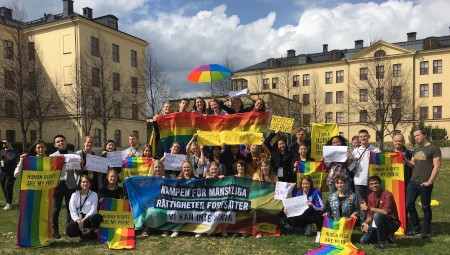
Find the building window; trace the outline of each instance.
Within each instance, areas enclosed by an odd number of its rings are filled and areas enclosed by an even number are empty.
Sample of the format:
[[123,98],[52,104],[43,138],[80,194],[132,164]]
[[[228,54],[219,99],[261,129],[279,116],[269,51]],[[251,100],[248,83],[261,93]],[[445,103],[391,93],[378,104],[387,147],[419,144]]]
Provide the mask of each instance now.
[[138,120],[138,105],[136,104],[132,104],[132,119],[134,120]]
[[37,134],[37,130],[30,130],[30,138],[31,142],[34,142],[38,139]]
[[274,77],[273,79],[272,77],[272,89],[278,89],[278,77]]
[[119,62],[119,46],[115,44],[112,44],[112,58],[114,62]]
[[442,73],[442,60],[434,60],[433,63],[433,74]]
[[4,72],[4,82],[5,88],[10,89],[14,89],[15,86],[14,71],[5,69]]
[[299,87],[299,75],[294,75],[293,78],[293,87]]
[[15,117],[16,107],[15,101],[7,99],[6,101],[5,99],[5,105],[4,110],[5,108],[4,114],[5,112],[5,117],[7,117],[11,118]]
[[326,72],[325,75],[325,83],[327,84],[331,84],[333,80],[333,72]]
[[342,112],[336,112],[336,123],[344,123],[344,113]]
[[380,87],[382,88],[376,88],[376,99],[377,101],[381,101],[384,100],[384,87]]
[[91,76],[92,86],[95,87],[99,87],[100,85],[100,69],[98,68],[92,68],[92,78]]
[[101,147],[101,129],[94,129],[94,137],[93,135],[94,141],[94,145],[92,146],[97,147]]
[[35,60],[35,46],[34,42],[29,42],[28,45],[28,60],[31,61]]
[[121,118],[121,106],[120,108],[121,103],[117,101],[113,101],[113,110],[114,118]]
[[366,110],[361,110],[359,113],[359,122],[364,123],[366,123],[368,118],[366,117],[368,117],[367,112]]
[[429,95],[429,91],[428,84],[420,84],[420,96],[421,98],[428,97]]
[[419,115],[420,120],[424,120],[428,119],[428,107],[420,107],[420,117]]
[[326,92],[325,99],[325,104],[332,104],[333,102],[333,92]]
[[310,114],[303,114],[303,125],[305,126],[309,126],[311,122],[311,118]]
[[296,95],[293,95],[293,101],[299,102],[300,101],[300,97],[297,93]]
[[120,74],[118,73],[113,73],[113,90],[118,91],[120,91]]
[[4,51],[4,57],[7,59],[13,59],[14,50],[13,46],[13,42],[11,41],[5,40],[3,41]]
[[306,106],[310,105],[310,94],[303,94],[303,106]]
[[268,90],[269,88],[269,79],[268,78],[264,78],[263,81],[263,90]]
[[393,76],[396,77],[400,77],[401,75],[401,64],[394,64],[393,67]]
[[433,106],[433,119],[441,119],[442,117],[442,106]]
[[428,61],[423,61],[421,62],[420,63],[420,75],[428,75],[428,71],[429,65]]
[[336,104],[340,104],[344,103],[344,92],[342,91],[337,91],[336,94]]
[[360,89],[360,102],[364,102],[368,101],[368,94],[367,89]]
[[438,97],[442,96],[442,83],[433,83],[433,97]]
[[368,68],[360,68],[360,80],[367,80],[368,78]]
[[91,37],[91,55],[94,56],[99,57],[100,53],[99,43],[99,39],[95,37]]
[[233,79],[232,82],[232,90],[235,91],[242,90],[248,88],[248,81],[246,79],[242,79],[243,78],[239,79]]
[[6,130],[6,138],[8,138],[12,140],[14,143],[16,139],[16,134],[15,130]]
[[30,71],[29,73],[28,71],[28,84],[29,90],[34,91],[36,90],[36,76],[34,71]]
[[402,108],[400,108],[396,107],[398,108],[393,108],[392,111],[392,120],[395,124],[396,123],[400,122],[402,115]]
[[116,144],[116,147],[121,147],[121,130],[114,130],[114,140]]
[[138,92],[138,79],[135,77],[131,77],[131,86],[132,92],[133,94],[137,94]]
[[376,122],[379,123],[380,123],[383,118],[384,120],[385,113],[384,115],[385,111],[384,109],[377,109],[376,112]]
[[376,66],[376,79],[384,79],[384,67],[383,65],[380,65]]
[[308,74],[304,74],[303,77],[303,86],[309,86],[310,84],[310,75]]
[[137,67],[137,52],[133,50],[131,50],[131,66],[133,67]]
[[392,98],[395,99],[401,99],[402,95],[402,93],[401,86],[393,86],[393,93]]
[[333,112],[326,112],[325,115],[325,122],[328,123],[332,123],[333,121]]
[[343,83],[344,81],[344,71],[342,70],[338,71],[336,71],[336,83]]

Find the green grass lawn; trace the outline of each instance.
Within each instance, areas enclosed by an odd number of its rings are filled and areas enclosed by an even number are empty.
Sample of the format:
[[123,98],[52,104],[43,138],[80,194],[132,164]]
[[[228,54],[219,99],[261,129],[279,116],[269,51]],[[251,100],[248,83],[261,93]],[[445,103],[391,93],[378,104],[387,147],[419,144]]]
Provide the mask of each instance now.
[[[69,238],[64,235],[62,239],[55,241],[52,246],[44,248],[25,248],[15,249],[17,224],[18,192],[21,180],[17,180],[15,185],[14,210],[6,212],[0,209],[0,254],[50,254],[54,255],[61,254],[121,254],[125,253],[130,254],[291,254],[303,254],[320,246],[314,242],[315,236],[309,237],[303,236],[302,232],[291,230],[284,231],[280,237],[264,237],[260,239],[253,237],[234,239],[230,237],[224,238],[207,237],[195,238],[193,233],[181,233],[178,238],[160,238],[161,232],[156,231],[147,238],[136,236],[136,249],[124,251],[109,250],[107,245],[94,241],[88,241]],[[433,198],[439,201],[441,205],[437,207],[433,207],[432,238],[426,241],[416,237],[396,237],[396,244],[383,251],[374,250],[371,245],[363,245],[357,244],[362,232],[358,229],[354,230],[352,238],[354,244],[359,248],[365,250],[367,254],[406,254],[410,255],[417,254],[450,254],[450,248],[446,246],[450,241],[450,207],[448,200],[450,185],[450,161],[444,161],[439,175],[435,183]],[[60,223],[64,223],[65,213],[64,208],[61,213]],[[4,197],[0,194],[0,207],[4,206]],[[65,232],[65,225],[60,225],[61,232]],[[420,207],[417,206],[420,216],[422,215]],[[324,199],[329,195],[325,192]]]

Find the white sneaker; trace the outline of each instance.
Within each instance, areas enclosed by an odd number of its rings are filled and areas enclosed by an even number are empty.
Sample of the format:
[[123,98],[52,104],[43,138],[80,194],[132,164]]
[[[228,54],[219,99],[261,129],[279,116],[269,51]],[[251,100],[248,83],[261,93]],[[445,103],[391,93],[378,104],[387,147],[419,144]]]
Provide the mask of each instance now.
[[315,238],[315,243],[320,243],[320,240],[321,232],[317,232],[316,239]]
[[5,207],[2,209],[6,211],[12,210],[12,205],[8,203],[7,203]]
[[172,238],[176,238],[179,234],[179,232],[178,231],[174,231],[171,235]]
[[311,224],[307,224],[305,228],[305,236],[311,236],[311,235],[313,231],[313,226]]
[[197,233],[195,236],[195,238],[197,238],[201,237],[202,234],[201,233]]

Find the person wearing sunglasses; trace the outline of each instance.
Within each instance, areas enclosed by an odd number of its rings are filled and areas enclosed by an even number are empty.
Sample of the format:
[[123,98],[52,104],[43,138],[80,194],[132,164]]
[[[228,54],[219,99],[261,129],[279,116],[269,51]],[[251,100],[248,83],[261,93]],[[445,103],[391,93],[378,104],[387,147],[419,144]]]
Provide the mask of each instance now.
[[12,141],[9,137],[2,140],[3,148],[0,152],[1,159],[1,163],[0,178],[2,190],[6,200],[6,204],[3,208],[3,210],[7,211],[12,209],[12,203],[13,195],[14,183],[16,179],[14,176],[14,172],[18,162],[19,158],[19,154],[12,146]]

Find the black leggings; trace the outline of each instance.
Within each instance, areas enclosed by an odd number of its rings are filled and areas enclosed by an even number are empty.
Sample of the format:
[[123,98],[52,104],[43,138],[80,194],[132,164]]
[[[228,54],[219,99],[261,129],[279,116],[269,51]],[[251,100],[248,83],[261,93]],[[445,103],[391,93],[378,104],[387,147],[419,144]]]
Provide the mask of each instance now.
[[318,231],[320,231],[322,227],[323,221],[323,215],[324,211],[316,211],[311,215],[305,213],[301,215],[289,218],[288,217],[288,222],[291,226],[299,228],[303,228],[308,224],[315,223]]
[[[78,237],[82,235],[82,232],[79,227],[77,222],[76,222],[71,219],[69,223],[67,224],[66,231],[67,236],[72,237]],[[98,228],[103,220],[103,216],[99,214],[95,214],[95,215],[89,217],[84,223],[84,228]]]

